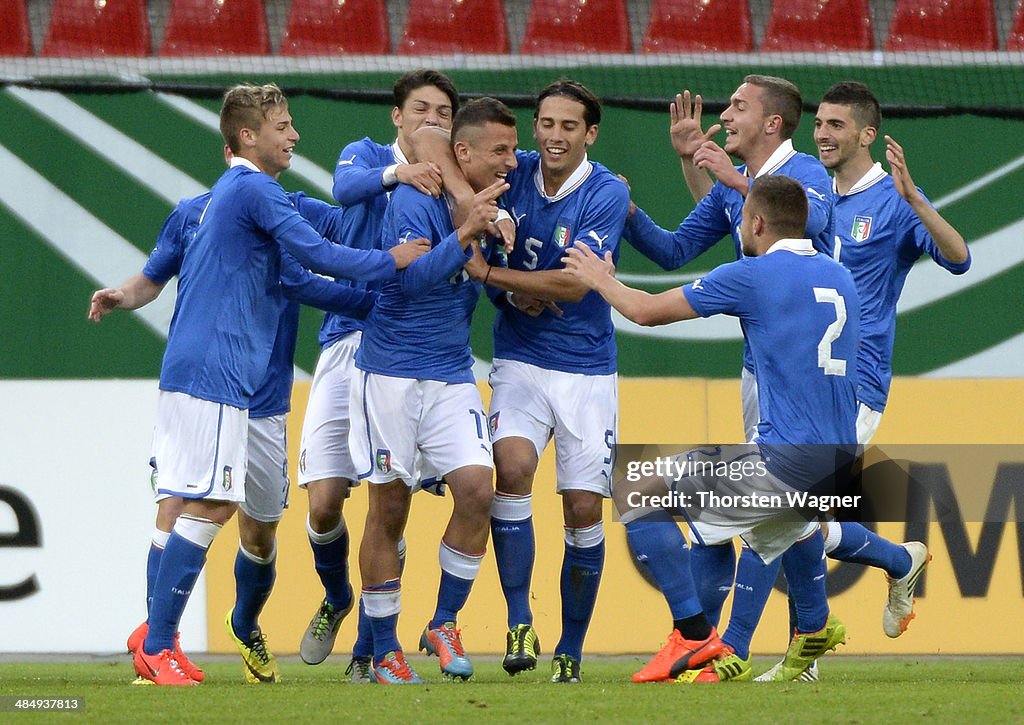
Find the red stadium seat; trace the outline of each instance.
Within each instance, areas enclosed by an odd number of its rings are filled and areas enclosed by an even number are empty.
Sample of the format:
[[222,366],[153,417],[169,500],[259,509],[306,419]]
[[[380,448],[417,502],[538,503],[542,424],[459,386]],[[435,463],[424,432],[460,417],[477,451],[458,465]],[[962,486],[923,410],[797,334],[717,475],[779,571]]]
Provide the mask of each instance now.
[[26,9],[24,0],[11,0],[0,6],[0,56],[26,56],[32,54],[32,46]]
[[160,50],[160,55],[169,56],[234,54],[239,55],[254,55],[269,54],[270,47],[265,13],[262,0],[172,0],[166,31]]
[[502,0],[411,0],[406,23],[398,49],[399,54],[464,53],[509,53],[509,47],[505,15]]
[[90,56],[144,56],[150,53],[150,32],[144,0],[106,0],[102,3],[95,0],[55,0],[52,7],[49,24],[40,55],[77,57]]
[[748,0],[654,0],[649,21],[642,42],[642,51],[651,53],[668,52],[747,52],[752,50],[752,34]]
[[602,52],[613,53],[627,53],[631,51],[630,29],[625,0],[533,0],[523,41],[520,50],[523,54],[549,54]]
[[1006,50],[1011,51],[1020,51],[1024,50],[1024,0],[1019,4],[1010,32],[1007,37],[1006,44]]
[[286,27],[278,53],[286,55],[387,54],[390,49],[388,17],[384,0],[292,0]]
[[991,0],[898,0],[884,49],[891,51],[947,50],[996,50],[998,46],[995,15]]
[[768,51],[804,51],[815,52],[872,50],[874,44],[869,0],[788,0],[784,2],[774,2],[760,49]]

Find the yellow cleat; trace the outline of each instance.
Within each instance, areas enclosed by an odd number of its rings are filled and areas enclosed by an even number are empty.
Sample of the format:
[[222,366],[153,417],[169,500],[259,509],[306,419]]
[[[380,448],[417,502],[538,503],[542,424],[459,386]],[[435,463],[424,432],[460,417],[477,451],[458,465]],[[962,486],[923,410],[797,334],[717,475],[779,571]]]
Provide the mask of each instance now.
[[232,613],[230,609],[226,616],[225,625],[230,637],[237,647],[244,663],[244,673],[246,681],[251,684],[270,683],[276,683],[281,681],[281,675],[279,667],[274,656],[268,649],[266,636],[258,629],[251,633],[248,643],[244,642],[235,634],[232,624]]

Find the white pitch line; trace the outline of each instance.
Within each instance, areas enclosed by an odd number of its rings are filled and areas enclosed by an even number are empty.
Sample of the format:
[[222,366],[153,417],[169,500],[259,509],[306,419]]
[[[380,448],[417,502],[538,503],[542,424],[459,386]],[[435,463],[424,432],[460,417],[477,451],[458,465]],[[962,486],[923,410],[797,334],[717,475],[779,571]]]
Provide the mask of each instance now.
[[937,209],[941,209],[957,201],[1011,173],[1024,165],[1024,155],[984,175],[951,193],[934,201],[933,204]]
[[[114,287],[141,270],[147,257],[129,242],[108,227],[4,147],[0,145],[0,166],[6,170],[0,177],[0,201],[17,217],[49,243],[51,247],[102,287]],[[165,339],[173,312],[174,295],[164,295],[134,312],[153,331]],[[83,299],[81,303],[81,318],[85,320],[88,301]]]
[[6,92],[46,117],[82,143],[118,167],[173,206],[183,198],[196,196],[207,191],[207,187],[186,174],[122,132],[58,93],[14,87],[9,87]]

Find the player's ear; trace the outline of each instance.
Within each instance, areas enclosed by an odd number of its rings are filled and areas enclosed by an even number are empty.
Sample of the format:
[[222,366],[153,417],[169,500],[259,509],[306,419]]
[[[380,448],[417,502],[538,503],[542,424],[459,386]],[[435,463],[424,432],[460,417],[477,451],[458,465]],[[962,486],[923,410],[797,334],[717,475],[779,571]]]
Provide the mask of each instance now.
[[874,142],[877,137],[878,130],[872,126],[867,126],[860,131],[861,137],[861,146],[869,146]]
[[767,117],[765,125],[765,131],[767,135],[772,135],[780,133],[782,129],[782,116],[777,114],[773,114]]
[[391,115],[391,119],[393,124],[397,129],[401,123],[402,114],[401,110],[396,105],[392,110]]
[[589,147],[595,143],[598,136],[599,131],[599,127],[596,123],[588,128],[585,138],[585,146]]

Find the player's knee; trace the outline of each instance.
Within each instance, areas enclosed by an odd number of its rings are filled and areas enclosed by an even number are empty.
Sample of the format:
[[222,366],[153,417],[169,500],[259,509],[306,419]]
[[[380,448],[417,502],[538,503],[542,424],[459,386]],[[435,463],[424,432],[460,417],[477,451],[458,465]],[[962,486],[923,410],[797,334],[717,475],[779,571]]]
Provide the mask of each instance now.
[[455,498],[455,505],[460,515],[476,520],[489,521],[491,508],[493,501],[493,490],[488,482],[481,481],[478,485],[464,487]]
[[324,500],[315,500],[310,497],[309,518],[310,525],[317,533],[324,533],[332,531],[337,528],[341,520],[342,514],[340,505],[333,505],[329,502]]
[[503,493],[519,495],[525,495],[531,491],[533,478],[535,473],[535,465],[532,460],[526,460],[522,458],[507,457],[499,461],[495,461],[495,468],[497,476],[497,489]]
[[580,491],[567,491],[563,496],[563,511],[565,526],[576,527],[586,526],[594,523],[602,518],[602,496],[593,493]]

